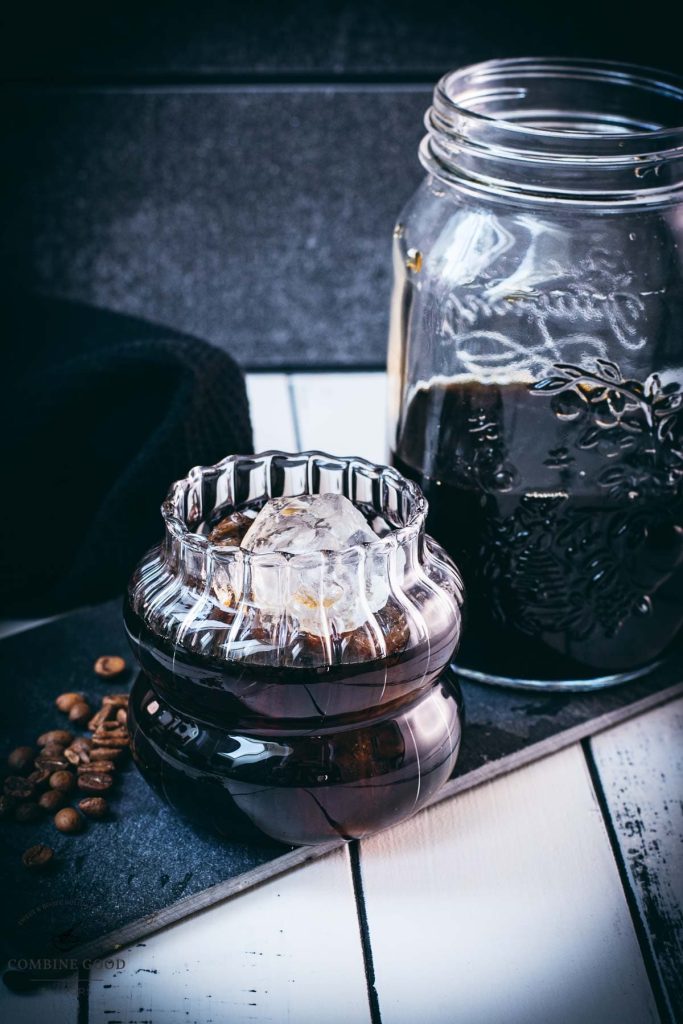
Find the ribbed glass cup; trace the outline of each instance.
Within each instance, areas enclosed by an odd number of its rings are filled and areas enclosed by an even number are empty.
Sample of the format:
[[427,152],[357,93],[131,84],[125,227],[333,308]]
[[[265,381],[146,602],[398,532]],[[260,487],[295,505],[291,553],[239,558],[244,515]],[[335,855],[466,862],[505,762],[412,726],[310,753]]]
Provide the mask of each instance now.
[[[392,823],[417,810],[451,774],[457,755],[461,728],[459,699],[449,665],[461,636],[462,586],[459,572],[444,551],[425,534],[426,502],[418,488],[392,468],[316,452],[296,454],[270,452],[252,456],[232,456],[212,467],[197,467],[173,486],[163,506],[165,540],[142,560],[130,582],[125,613],[130,642],[143,670],[131,701],[132,749],[139,767],[165,799],[227,835],[259,834],[290,843],[324,842],[335,836],[355,838]],[[196,530],[199,525],[248,502],[266,498],[341,493],[366,512],[376,512],[392,529],[383,536],[336,551],[266,553],[223,547]]]

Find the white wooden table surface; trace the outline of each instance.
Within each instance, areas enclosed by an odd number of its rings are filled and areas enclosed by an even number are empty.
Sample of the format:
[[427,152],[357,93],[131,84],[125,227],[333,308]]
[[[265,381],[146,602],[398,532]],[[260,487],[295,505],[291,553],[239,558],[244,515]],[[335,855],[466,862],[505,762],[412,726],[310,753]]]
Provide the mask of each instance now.
[[[119,953],[126,966],[121,970],[96,969],[22,997],[0,992],[0,1018],[8,1024],[241,1024],[247,1022],[314,1024],[639,1024],[683,1020],[683,789],[683,704],[682,700],[655,709],[593,738],[428,809],[410,821],[351,848],[342,849],[182,921]],[[314,448],[385,461],[384,374],[252,375],[248,380],[257,450]]]

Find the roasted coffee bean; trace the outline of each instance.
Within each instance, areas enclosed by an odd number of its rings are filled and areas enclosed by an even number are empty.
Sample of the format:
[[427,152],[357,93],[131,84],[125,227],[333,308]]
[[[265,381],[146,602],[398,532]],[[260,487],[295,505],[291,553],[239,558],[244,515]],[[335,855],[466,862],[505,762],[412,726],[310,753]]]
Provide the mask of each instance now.
[[106,695],[102,698],[102,705],[117,708],[127,708],[129,701],[129,695],[126,693],[119,693]]
[[54,819],[54,823],[58,830],[62,832],[75,834],[81,831],[83,827],[83,819],[75,809],[71,807],[66,807],[56,813]]
[[51,789],[40,796],[38,803],[41,808],[49,813],[53,813],[60,809],[65,803],[67,798],[66,793],[58,789]]
[[35,753],[34,748],[27,746],[20,746],[11,752],[7,759],[8,767],[14,771],[20,773],[27,771],[31,766]]
[[102,747],[123,748],[128,746],[129,740],[127,733],[98,733],[93,737],[95,742]]
[[99,760],[78,766],[77,771],[78,776],[90,774],[94,772],[98,773],[113,773],[116,769],[116,764],[112,761]]
[[50,776],[49,784],[52,789],[58,790],[67,793],[74,788],[75,780],[73,773],[67,770],[59,770]]
[[113,785],[113,779],[111,775],[107,773],[90,772],[80,776],[77,781],[78,788],[84,792],[96,794],[108,790]]
[[34,762],[36,769],[41,770],[46,769],[52,772],[69,768],[69,760],[63,755],[55,756],[41,755]]
[[127,723],[127,710],[124,708],[119,708],[116,714],[116,721],[120,724],[125,726]]
[[29,800],[33,797],[35,790],[34,784],[26,778],[18,776],[10,776],[5,779],[3,787],[5,795],[13,798],[16,800]]
[[42,844],[37,844],[27,849],[22,856],[22,863],[24,867],[30,870],[41,870],[48,866],[51,862],[55,853],[49,846]]
[[122,748],[108,747],[94,747],[90,752],[90,759],[91,763],[103,761],[119,761],[126,751]]
[[48,785],[51,772],[49,769],[44,768],[40,768],[28,775],[28,781],[32,782],[36,789],[37,790],[42,790]]
[[79,752],[88,752],[92,746],[92,739],[82,736],[80,737],[76,737],[70,745],[70,749]]
[[98,731],[103,732],[112,732],[117,733],[122,731],[122,727],[120,723],[114,719],[110,719],[103,722],[99,727]]
[[126,668],[126,662],[121,656],[100,656],[94,664],[94,670],[96,674],[105,677],[111,677],[119,674]]
[[81,811],[88,817],[99,819],[103,818],[107,815],[109,807],[106,800],[101,797],[87,797],[79,801],[78,806]]
[[89,762],[90,758],[90,749],[93,742],[88,738],[82,737],[76,739],[65,751],[65,756],[71,765],[76,765]]
[[86,702],[82,701],[73,705],[68,715],[69,721],[70,721],[76,724],[83,724],[91,717],[91,708]]
[[70,712],[73,706],[78,703],[83,701],[83,694],[70,692],[68,693],[63,693],[56,698],[55,703],[58,710],[66,714]]
[[54,743],[49,743],[42,747],[36,756],[39,757],[63,756],[66,747],[62,744]]
[[38,737],[37,742],[38,746],[43,747],[49,744],[60,744],[64,747],[69,745],[74,738],[73,734],[66,730],[55,729],[47,732]]
[[90,731],[95,732],[109,719],[111,710],[109,706],[104,706],[87,722],[87,727]]
[[16,802],[14,798],[3,794],[4,795],[0,795],[0,819],[6,819],[12,816],[16,805]]
[[37,803],[30,801],[22,801],[17,806],[14,813],[14,819],[20,823],[28,823],[38,820],[41,816],[41,810]]

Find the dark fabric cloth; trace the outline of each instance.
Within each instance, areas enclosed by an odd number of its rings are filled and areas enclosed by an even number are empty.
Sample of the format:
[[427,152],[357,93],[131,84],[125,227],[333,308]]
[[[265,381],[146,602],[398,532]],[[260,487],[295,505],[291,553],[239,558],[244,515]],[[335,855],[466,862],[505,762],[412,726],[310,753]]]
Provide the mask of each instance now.
[[253,444],[244,377],[230,355],[202,341],[146,322],[89,307],[33,296],[6,296],[4,301],[3,376],[0,388],[3,497],[0,502],[0,615],[44,615],[121,594],[136,561],[163,534],[159,507],[171,483],[197,464],[211,464],[228,454],[251,452]]

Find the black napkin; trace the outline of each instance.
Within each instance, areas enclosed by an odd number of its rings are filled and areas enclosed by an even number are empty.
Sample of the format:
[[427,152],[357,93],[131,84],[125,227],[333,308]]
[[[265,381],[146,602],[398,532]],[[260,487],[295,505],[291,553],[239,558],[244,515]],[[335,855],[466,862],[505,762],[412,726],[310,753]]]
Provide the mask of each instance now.
[[163,534],[159,507],[171,483],[195,464],[210,464],[228,454],[251,452],[253,444],[244,377],[230,355],[200,340],[136,319],[72,303],[32,296],[5,297],[4,372],[0,389],[0,433],[2,449],[0,516],[0,615],[42,615],[97,601],[121,593],[138,558]]

